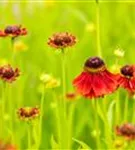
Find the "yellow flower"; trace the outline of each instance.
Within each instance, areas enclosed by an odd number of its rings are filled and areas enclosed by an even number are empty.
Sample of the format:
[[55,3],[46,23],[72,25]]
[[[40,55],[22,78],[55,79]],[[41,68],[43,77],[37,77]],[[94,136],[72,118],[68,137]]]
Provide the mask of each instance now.
[[125,144],[124,141],[121,139],[116,139],[113,144],[115,148],[120,149],[125,147],[126,146],[126,142]]
[[91,22],[92,23],[88,23],[86,26],[86,31],[91,32],[95,31],[95,24]]
[[14,44],[14,50],[17,51],[27,51],[28,50],[28,46],[24,43],[21,41],[16,41]]
[[45,88],[54,88],[60,86],[60,80],[56,79],[52,76],[48,74],[44,73],[42,75],[41,73],[40,80],[45,86]]
[[125,51],[119,48],[118,48],[114,51],[114,55],[118,57],[124,57],[125,52],[123,52]]

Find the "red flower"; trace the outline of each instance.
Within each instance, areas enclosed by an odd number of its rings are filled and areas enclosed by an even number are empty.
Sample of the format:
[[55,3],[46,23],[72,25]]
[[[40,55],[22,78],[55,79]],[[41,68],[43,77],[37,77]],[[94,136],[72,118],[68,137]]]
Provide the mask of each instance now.
[[27,33],[27,32],[26,28],[23,28],[19,25],[13,25],[11,26],[7,26],[4,30],[0,30],[0,37],[3,37],[10,36],[14,38],[14,37],[26,35]]
[[133,125],[129,123],[125,124],[119,127],[118,125],[116,128],[116,133],[117,135],[125,137],[127,140],[134,140],[135,138],[135,125]]
[[95,98],[103,96],[107,94],[109,94],[113,92],[117,89],[118,86],[117,82],[117,78],[118,76],[111,73],[107,70],[104,62],[101,58],[97,57],[92,57],[88,59],[87,59],[84,65],[84,70],[79,76],[74,79],[73,84],[75,87],[77,92],[84,96],[84,97],[89,98]]
[[16,79],[20,74],[20,72],[18,68],[14,69],[9,65],[5,65],[1,67],[0,68],[0,75],[1,79],[10,83],[16,80]]
[[119,86],[124,88],[127,89],[132,95],[135,91],[135,75],[134,77],[135,70],[133,65],[126,65],[122,67],[120,71],[121,71],[121,75],[119,76],[118,81]]
[[76,37],[71,34],[67,32],[62,32],[64,33],[58,33],[54,34],[50,39],[49,37],[48,45],[49,45],[54,48],[61,49],[71,46],[73,46],[76,42]]

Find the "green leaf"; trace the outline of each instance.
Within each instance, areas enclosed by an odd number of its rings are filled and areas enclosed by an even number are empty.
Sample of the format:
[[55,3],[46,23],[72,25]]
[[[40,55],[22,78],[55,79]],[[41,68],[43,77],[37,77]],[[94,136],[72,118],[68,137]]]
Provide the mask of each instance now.
[[107,117],[110,127],[112,127],[113,115],[113,108],[115,105],[115,101],[112,101],[108,109],[107,116]]
[[74,138],[72,139],[79,144],[80,144],[81,148],[80,149],[80,146],[78,150],[83,149],[88,150],[92,150],[92,148],[90,148],[87,144],[82,141],[78,140]]
[[52,149],[59,149],[59,145],[55,140],[53,134],[51,138],[51,143]]

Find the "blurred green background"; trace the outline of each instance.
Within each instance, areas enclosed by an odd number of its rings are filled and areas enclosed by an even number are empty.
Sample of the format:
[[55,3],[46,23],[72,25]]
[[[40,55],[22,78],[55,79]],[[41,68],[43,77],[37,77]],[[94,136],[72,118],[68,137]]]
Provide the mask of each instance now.
[[[19,67],[21,71],[21,75],[18,81],[13,85],[14,87],[10,96],[10,100],[13,106],[14,112],[19,108],[23,106],[32,106],[39,105],[41,94],[39,90],[39,83],[40,85],[39,77],[42,72],[50,73],[57,78],[61,78],[61,54],[48,46],[47,43],[48,39],[53,33],[66,31],[74,34],[77,38],[77,43],[73,48],[69,48],[67,55],[67,64],[66,71],[67,75],[66,79],[67,85],[67,92],[73,92],[72,81],[76,75],[80,73],[84,62],[88,57],[97,55],[96,50],[96,3],[91,1],[87,2],[60,2],[56,1],[34,2],[11,2],[13,1],[5,2],[0,1],[0,28],[3,29],[6,25],[19,24],[23,27],[26,27],[29,35],[16,39],[26,44],[28,48],[27,51],[17,51],[14,60],[14,66]],[[104,2],[100,2],[100,29],[101,47],[105,61],[110,68],[114,64],[116,57],[113,51],[119,47],[125,51],[125,56],[119,62],[121,65],[135,62],[135,56],[134,58],[135,48],[134,44],[135,42],[135,3],[133,2]],[[91,118],[88,117],[89,113],[89,107],[86,100],[83,104],[81,99],[77,105],[76,115],[74,125],[74,136],[82,140],[87,143],[92,139],[90,133],[88,135],[89,126],[93,126]],[[50,138],[53,133],[55,125],[53,119],[53,104],[51,92],[47,92],[45,100],[44,111],[45,109],[44,122],[44,127],[42,143],[42,148],[50,148]],[[10,63],[10,59],[12,54],[10,38],[0,38],[0,62],[6,59]],[[25,136],[25,127],[19,125],[18,120],[14,127],[14,132],[17,145]],[[59,95],[61,94],[61,87],[56,90]],[[16,114],[14,113],[14,122],[16,121]],[[23,142],[25,148],[25,142]]]

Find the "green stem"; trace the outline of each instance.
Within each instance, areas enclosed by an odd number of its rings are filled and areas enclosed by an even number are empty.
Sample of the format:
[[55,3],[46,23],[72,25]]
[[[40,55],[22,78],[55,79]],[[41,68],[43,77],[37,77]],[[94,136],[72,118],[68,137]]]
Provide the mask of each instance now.
[[62,55],[63,53],[62,58],[62,80],[63,90],[62,95],[63,93],[63,98],[62,103],[63,101],[62,105],[63,104],[64,113],[65,119],[66,117],[66,101],[65,97],[66,93],[66,66],[65,57],[65,53],[63,49],[62,51]]
[[14,42],[15,44],[15,38],[11,38],[11,48],[12,54],[11,59],[11,63],[14,63],[15,55]]
[[31,148],[31,131],[30,124],[28,124],[27,128],[28,140],[28,150],[32,149]]
[[62,136],[62,130],[60,130],[64,127],[61,126],[61,122],[60,111],[60,107],[59,102],[56,97],[56,95],[54,90],[54,88],[52,92],[53,94],[53,99],[56,104],[55,114],[56,116],[56,122],[57,126],[56,124],[57,129],[58,139],[60,147],[61,147],[62,143],[61,142],[63,137]]
[[135,100],[133,100],[133,113],[132,120],[131,120],[133,124],[135,120],[135,112],[134,114],[135,108]]
[[76,103],[72,103],[69,108],[69,112],[68,121],[68,148],[71,148],[72,144],[72,132],[73,122],[74,114]]
[[97,40],[97,55],[100,57],[102,57],[101,45],[100,40],[100,11],[99,2],[100,1],[96,0],[96,18],[97,30],[96,28],[97,32],[96,30],[97,36],[96,34]]
[[98,115],[98,100],[96,100],[94,99],[95,104],[94,102],[94,108],[96,112],[95,113],[95,126],[97,135],[96,140],[96,144],[97,148],[96,146],[97,149],[101,148],[100,145],[100,141],[99,132],[99,128]]
[[119,91],[117,91],[116,103],[115,114],[116,119],[115,124],[115,125],[119,125],[118,124],[120,120],[120,112],[121,114],[120,109],[120,102],[119,95]]
[[3,82],[2,95],[2,97],[1,108],[2,106],[1,110],[1,114],[2,126],[1,130],[2,134],[1,134],[3,138],[4,134],[5,130],[4,132],[5,128],[4,129],[5,125],[5,123],[4,125],[5,121],[4,119],[6,111],[5,109],[6,107],[6,101],[5,103],[6,97],[5,99],[6,91],[6,84],[7,83]]
[[96,0],[97,5],[99,2],[100,1]]
[[68,134],[63,133],[68,130],[67,123],[66,108],[66,101],[65,97],[66,93],[66,62],[65,55],[65,51],[66,50],[62,49],[62,63],[61,61],[62,65],[62,100],[60,105],[61,107],[60,114],[61,112],[61,121],[62,127],[61,131],[62,130],[61,149],[66,149],[64,148],[69,149],[71,148],[68,148]]
[[41,98],[40,109],[41,115],[40,113],[39,127],[39,138],[38,147],[40,147],[40,145],[42,137],[42,129],[43,115],[43,110],[44,104],[45,92],[45,88],[44,86]]
[[127,93],[125,100],[125,105],[124,110],[125,108],[124,117],[124,122],[127,122],[128,114],[128,104],[129,98],[128,100],[128,95]]

